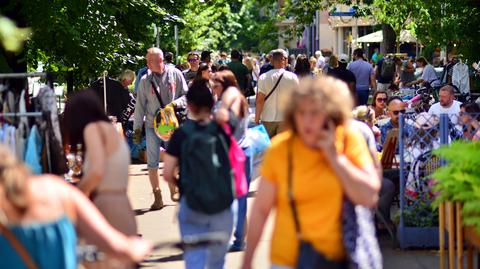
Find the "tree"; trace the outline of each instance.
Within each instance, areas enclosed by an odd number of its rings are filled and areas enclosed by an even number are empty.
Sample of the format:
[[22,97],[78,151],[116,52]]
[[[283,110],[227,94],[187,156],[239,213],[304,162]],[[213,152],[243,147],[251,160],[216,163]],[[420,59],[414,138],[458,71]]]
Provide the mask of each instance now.
[[100,76],[103,70],[107,70],[114,74],[124,66],[138,62],[136,55],[145,55],[145,49],[154,43],[151,26],[153,22],[161,26],[165,21],[176,20],[165,8],[157,6],[154,1],[132,0],[102,0],[60,0],[54,1],[26,0],[22,1],[13,1],[9,4],[1,7],[1,12],[14,12],[15,17],[24,20],[26,25],[32,29],[33,34],[31,40],[27,42],[26,49],[27,60],[29,67],[35,69],[39,62],[43,62],[45,71],[64,72],[75,72],[75,84],[80,87],[87,84],[90,79]]
[[416,34],[423,44],[430,47],[439,47],[449,50],[453,49],[458,54],[463,54],[465,58],[475,60],[480,59],[477,52],[480,45],[480,38],[478,37],[480,32],[480,6],[478,1],[470,0],[454,0],[448,1],[426,0],[422,3],[428,11],[429,16],[421,20],[416,20]]
[[395,34],[396,52],[400,52],[400,43],[401,32],[404,30],[409,30],[415,33],[415,21],[425,19],[428,15],[428,11],[422,4],[423,0],[374,0],[372,4],[372,12],[375,19],[380,22],[389,25],[393,30]]

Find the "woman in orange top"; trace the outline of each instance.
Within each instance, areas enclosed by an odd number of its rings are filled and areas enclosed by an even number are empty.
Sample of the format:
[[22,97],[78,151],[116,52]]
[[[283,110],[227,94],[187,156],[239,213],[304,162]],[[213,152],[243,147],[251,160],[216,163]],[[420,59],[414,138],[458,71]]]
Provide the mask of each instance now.
[[299,251],[299,242],[288,194],[289,190],[288,177],[290,171],[292,195],[295,202],[302,240],[308,243],[329,262],[339,265],[333,268],[346,268],[346,255],[342,240],[342,229],[341,218],[342,200],[345,195],[352,203],[373,207],[377,204],[380,181],[364,139],[348,123],[351,116],[353,101],[345,83],[329,77],[320,77],[316,79],[307,78],[301,81],[298,87],[291,92],[285,112],[286,131],[274,138],[270,148],[265,155],[261,173],[262,177],[252,212],[249,227],[257,227],[248,231],[247,240],[247,248],[242,269],[252,268],[252,258],[270,211],[276,209],[275,221],[271,249],[271,258],[272,268],[295,268]]

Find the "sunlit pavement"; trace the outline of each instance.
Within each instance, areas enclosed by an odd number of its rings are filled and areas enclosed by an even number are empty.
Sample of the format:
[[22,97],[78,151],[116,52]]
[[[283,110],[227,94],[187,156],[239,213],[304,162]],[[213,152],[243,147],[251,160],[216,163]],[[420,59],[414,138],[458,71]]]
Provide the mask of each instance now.
[[[130,181],[128,190],[128,194],[133,207],[137,214],[138,233],[147,239],[155,243],[175,241],[178,241],[180,237],[176,215],[178,208],[175,203],[171,201],[167,184],[161,179],[161,187],[163,196],[163,200],[166,206],[162,210],[154,211],[148,211],[149,206],[153,200],[153,196],[151,192],[146,165],[131,165],[130,170]],[[404,251],[393,249],[393,244],[390,238],[386,236],[382,236],[380,240],[384,257],[384,268],[389,269],[424,269],[439,268],[438,250],[414,250]],[[174,249],[161,249],[153,252],[142,265],[143,268],[162,268],[169,269],[184,268],[184,264],[182,260],[182,251]],[[254,262],[254,268],[264,269],[269,267],[269,254],[270,236],[272,229],[272,216],[270,218],[263,237],[259,245]],[[227,255],[225,268],[232,269],[240,268],[243,252],[235,252]],[[253,182],[251,188],[252,191],[256,188],[257,182]],[[253,202],[254,198],[249,198],[249,205]]]

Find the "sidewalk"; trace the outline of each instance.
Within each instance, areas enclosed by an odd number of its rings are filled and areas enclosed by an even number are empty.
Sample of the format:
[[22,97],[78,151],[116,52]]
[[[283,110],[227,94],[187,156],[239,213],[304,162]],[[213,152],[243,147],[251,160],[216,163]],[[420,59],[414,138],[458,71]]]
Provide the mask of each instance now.
[[[161,183],[163,198],[166,207],[158,211],[148,211],[149,206],[153,200],[153,196],[151,192],[146,165],[130,165],[130,179],[128,193],[131,202],[137,216],[138,233],[155,243],[157,242],[178,241],[180,237],[176,217],[177,206],[170,200],[168,187],[162,178]],[[384,268],[389,269],[425,269],[438,268],[439,262],[438,251],[432,250],[415,250],[403,251],[393,249],[393,244],[389,237],[383,236],[380,239],[384,260]],[[142,265],[143,268],[156,268],[173,269],[184,268],[181,251],[173,249],[163,249],[153,252],[147,260]],[[264,235],[260,242],[254,261],[254,268],[263,269],[269,268],[269,256],[270,234],[272,230],[272,225],[273,217],[270,217],[265,230]],[[240,267],[243,255],[243,252],[236,252],[227,254],[226,264],[225,268],[235,269]],[[256,182],[252,182],[251,190],[256,188]],[[253,203],[253,198],[250,198],[249,204]]]

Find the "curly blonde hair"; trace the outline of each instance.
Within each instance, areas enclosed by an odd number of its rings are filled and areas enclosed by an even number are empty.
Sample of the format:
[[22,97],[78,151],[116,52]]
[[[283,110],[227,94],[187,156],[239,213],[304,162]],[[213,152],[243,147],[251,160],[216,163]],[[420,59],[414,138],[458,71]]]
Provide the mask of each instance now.
[[28,207],[28,203],[26,195],[26,183],[27,179],[30,174],[28,168],[17,160],[8,150],[5,146],[0,145],[0,187],[3,188],[3,194],[6,198],[20,214],[24,214]]
[[284,101],[285,113],[285,117],[284,128],[293,130],[295,132],[297,131],[295,125],[294,115],[302,100],[307,99],[314,100],[317,105],[321,108],[328,118],[332,120],[335,126],[339,126],[342,125],[352,117],[351,113],[353,106],[353,100],[346,84],[340,80],[327,76],[321,76],[314,78],[308,77],[301,79],[299,85],[293,89],[289,95],[285,97]]

